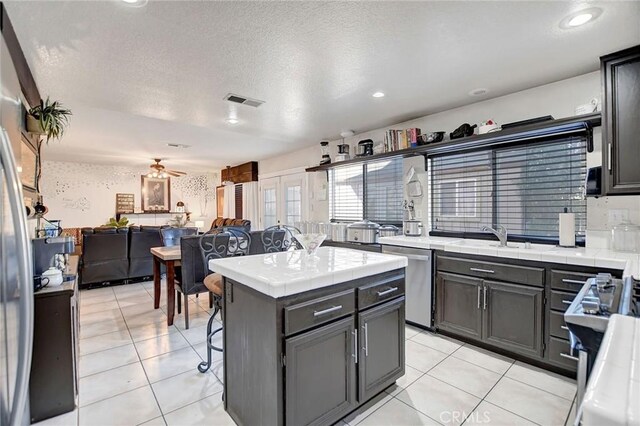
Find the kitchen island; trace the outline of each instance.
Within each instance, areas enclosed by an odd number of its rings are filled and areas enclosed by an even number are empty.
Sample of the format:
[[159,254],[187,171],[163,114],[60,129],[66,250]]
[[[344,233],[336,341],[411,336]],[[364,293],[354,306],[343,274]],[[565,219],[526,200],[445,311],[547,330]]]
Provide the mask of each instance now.
[[392,384],[404,374],[404,291],[406,258],[397,256],[331,247],[321,247],[314,258],[300,250],[260,255],[224,258],[209,261],[209,269],[224,276],[223,326],[225,409],[239,425],[265,424],[274,425],[333,424]]

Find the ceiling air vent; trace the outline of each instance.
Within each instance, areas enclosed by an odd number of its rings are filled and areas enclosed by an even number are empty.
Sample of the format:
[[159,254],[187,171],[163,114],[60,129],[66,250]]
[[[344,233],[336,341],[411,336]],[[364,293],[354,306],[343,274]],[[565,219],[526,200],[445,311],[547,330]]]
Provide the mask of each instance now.
[[253,107],[258,107],[264,103],[264,101],[262,101],[241,96],[229,93],[223,99],[228,101],[245,105]]

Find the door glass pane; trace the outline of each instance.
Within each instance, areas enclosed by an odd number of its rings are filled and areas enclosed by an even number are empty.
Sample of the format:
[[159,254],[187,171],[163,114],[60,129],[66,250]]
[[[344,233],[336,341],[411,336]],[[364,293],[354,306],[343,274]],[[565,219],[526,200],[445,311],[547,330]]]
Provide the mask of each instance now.
[[290,185],[292,186],[287,186],[286,191],[285,208],[286,216],[285,220],[287,225],[293,225],[297,222],[301,221],[301,205],[302,201],[301,194],[301,185]]
[[276,188],[268,188],[263,190],[263,198],[264,202],[263,209],[264,214],[263,221],[263,227],[266,228],[273,226],[277,224],[276,207]]

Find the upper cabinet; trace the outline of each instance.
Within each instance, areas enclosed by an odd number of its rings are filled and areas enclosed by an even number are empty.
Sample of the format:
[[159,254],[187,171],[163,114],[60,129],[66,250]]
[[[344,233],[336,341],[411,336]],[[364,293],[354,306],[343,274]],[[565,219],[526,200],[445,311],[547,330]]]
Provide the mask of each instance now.
[[604,95],[603,112],[603,175],[605,195],[621,195],[640,194],[640,45],[601,58],[601,71]]

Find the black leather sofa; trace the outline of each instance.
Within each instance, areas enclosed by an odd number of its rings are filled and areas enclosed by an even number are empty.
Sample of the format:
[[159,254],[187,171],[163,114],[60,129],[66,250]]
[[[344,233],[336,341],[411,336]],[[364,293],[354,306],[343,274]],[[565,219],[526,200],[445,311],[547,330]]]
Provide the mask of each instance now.
[[95,228],[82,228],[83,250],[80,273],[80,284],[86,284],[120,280],[128,278],[129,268],[129,228],[102,227]]
[[130,229],[129,261],[128,278],[144,277],[153,275],[153,258],[149,248],[162,246],[161,229],[169,227],[167,226],[132,226],[128,228]]

